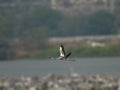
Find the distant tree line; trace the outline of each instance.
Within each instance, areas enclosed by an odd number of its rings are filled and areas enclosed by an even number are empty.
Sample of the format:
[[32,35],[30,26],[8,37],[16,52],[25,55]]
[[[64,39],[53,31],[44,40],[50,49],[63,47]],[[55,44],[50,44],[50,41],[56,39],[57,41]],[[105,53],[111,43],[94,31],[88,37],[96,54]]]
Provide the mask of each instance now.
[[116,21],[116,17],[110,13],[105,11],[97,11],[99,12],[95,12],[94,14],[88,16],[82,15],[77,16],[69,17],[66,18],[61,21],[58,27],[59,34],[56,36],[60,35],[59,36],[63,35],[61,36],[74,36],[78,35],[76,36],[83,35],[102,35],[117,34],[117,30],[116,23],[117,25]]
[[[15,56],[16,51],[15,46],[17,42],[21,46],[23,50],[32,51],[30,50],[35,50],[43,48],[46,48],[48,44],[47,43],[47,38],[52,37],[62,37],[71,36],[90,35],[103,35],[118,34],[120,29],[120,19],[118,14],[111,13],[107,11],[101,10],[96,12],[89,15],[84,15],[68,16],[64,16],[62,13],[55,10],[53,10],[47,7],[38,7],[34,8],[28,7],[24,8],[24,7],[18,5],[16,8],[8,10],[9,9],[0,9],[0,54],[0,59],[6,59],[11,57],[11,58]],[[20,47],[17,47],[17,51],[18,49]]]

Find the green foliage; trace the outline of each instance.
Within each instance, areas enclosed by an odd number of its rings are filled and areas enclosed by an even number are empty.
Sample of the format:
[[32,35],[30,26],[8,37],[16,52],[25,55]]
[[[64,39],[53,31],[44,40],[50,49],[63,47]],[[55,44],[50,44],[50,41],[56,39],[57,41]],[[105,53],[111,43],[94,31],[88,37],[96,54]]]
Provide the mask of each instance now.
[[5,18],[1,17],[0,18],[0,34],[1,38],[5,33],[6,35],[6,22]]
[[7,59],[7,53],[8,45],[5,41],[4,43],[4,40],[0,40],[0,60]]
[[35,8],[29,9],[31,8],[25,8],[25,11],[24,8],[20,7],[20,5],[18,5],[14,11],[14,9],[9,12],[2,10],[0,11],[5,11],[1,13],[5,18],[7,22],[7,24],[6,28],[10,30],[10,32],[8,32],[8,36],[15,38],[14,37],[20,38],[26,35],[29,31],[29,30],[33,30],[40,27],[45,28],[47,33],[49,37],[58,36],[67,36],[92,35],[104,35],[115,34],[119,32],[119,22],[118,17],[116,20],[116,16],[118,16],[118,15],[111,13],[107,11],[98,11],[89,15],[85,15],[69,16],[65,16],[61,13],[59,11],[53,10],[47,7],[44,7],[40,6]]
[[115,46],[111,46],[99,47],[94,47],[83,45],[85,46],[81,45],[83,46],[79,45],[81,46],[76,47],[76,49],[73,49],[73,54],[74,52],[73,56],[76,57],[76,56],[79,57],[100,57],[103,56],[101,57],[106,56],[120,56],[120,48]]
[[11,12],[12,13],[7,13],[3,12],[5,13],[1,13],[0,22],[0,34],[1,34],[7,38],[12,39],[12,38],[16,38],[17,37],[14,37],[18,35],[15,35],[17,31],[18,32],[19,32],[17,28],[16,30],[17,24],[16,26],[17,22],[15,13]]
[[25,40],[23,45],[24,49],[29,50],[35,50],[39,49],[44,48],[48,45],[46,45],[47,43],[47,34],[45,33],[45,29],[40,27],[38,28],[34,28],[34,30],[29,30],[28,34],[26,36],[27,38]]
[[78,35],[76,36],[83,35],[107,35],[114,34],[118,33],[118,24],[119,22],[117,20],[115,15],[107,11],[98,11],[94,13],[93,13],[90,15],[84,15],[74,16],[66,17],[63,19],[62,20],[57,29],[58,30],[58,34],[55,36],[59,35],[57,36],[74,36]]
[[0,36],[0,61],[3,60],[13,59],[15,54],[15,51],[10,44],[10,42],[9,44],[7,40],[4,39],[6,38],[1,38]]
[[49,48],[43,49],[39,51],[34,52],[28,55],[28,58],[33,58],[37,59],[42,58],[47,58],[47,59],[52,57],[57,58],[55,57],[59,56],[58,48],[56,47],[54,48]]
[[115,24],[116,26],[116,19],[115,15],[112,14],[106,11],[99,11],[95,13],[89,17],[88,25],[86,30],[86,34],[91,35],[103,35],[112,34],[116,34],[117,32]]
[[41,7],[36,10],[32,12],[33,16],[32,20],[33,18],[33,22],[35,22],[37,26],[38,23],[40,26],[44,26],[51,27],[55,25],[56,25],[56,24],[61,18],[60,13],[58,11],[52,10],[48,8],[45,8]]
[[43,28],[47,29],[47,31],[50,37],[52,35],[56,29],[56,27],[59,22],[62,18],[63,17],[61,13],[55,10],[53,10],[49,8],[44,7],[40,7],[36,9],[35,9],[32,11],[30,13],[28,17],[26,17],[26,22],[25,20],[26,24],[26,26],[28,29],[31,28],[29,29],[39,27],[45,27]]
[[[115,46],[111,46],[99,47],[94,47],[86,45],[79,45],[75,47],[70,47],[70,46],[67,48],[65,49],[73,52],[72,53],[71,57],[109,57],[116,56],[120,56],[120,48]],[[41,58],[49,58],[51,56],[55,57],[59,56],[59,53],[58,48],[54,47],[56,48],[48,48],[35,52],[34,52],[27,56],[30,58],[38,58],[36,59]]]
[[5,60],[9,59],[14,58],[15,53],[15,49],[14,51],[13,49],[10,42],[11,42],[11,38],[10,40],[9,36],[11,32],[9,31],[10,27],[8,30],[8,22],[6,17],[1,16],[0,19],[0,60]]
[[[45,55],[42,54],[44,54],[50,56],[48,52],[52,50],[41,50],[42,49],[47,47],[47,39],[48,37],[61,36],[70,36],[89,35],[106,35],[119,33],[120,24],[119,15],[114,14],[107,11],[98,11],[89,15],[66,16],[64,16],[61,12],[54,10],[53,10],[47,7],[38,6],[33,8],[34,7],[26,6],[22,7],[22,5],[21,4],[17,4],[15,8],[6,8],[0,9],[0,39],[1,37],[0,41],[2,46],[0,48],[1,58],[7,58],[11,56],[12,57],[13,56],[12,53],[14,51],[12,48],[11,43],[14,47],[15,44],[16,46],[15,41],[18,40],[17,44],[19,45],[15,47],[22,47],[22,49],[31,51],[36,50],[40,50],[42,51],[40,53],[39,51],[36,57],[40,55],[40,57]],[[73,52],[74,50],[73,56],[94,56],[96,55],[101,56],[105,56],[109,55],[111,52],[111,55],[117,55],[120,52],[116,49],[111,47],[102,49],[103,48],[97,48],[87,47],[81,46],[83,47],[78,47],[72,50]],[[8,0],[4,0],[6,1],[10,1]],[[54,50],[51,52],[55,52]],[[33,56],[33,58],[35,54],[36,55],[35,53]],[[13,0],[11,0],[11,1],[15,1]],[[102,51],[105,50],[105,52]],[[110,53],[109,54],[105,54],[108,53]],[[117,15],[117,20],[116,18]]]
[[[7,42],[6,41],[9,43],[2,43],[3,46],[5,46],[4,48],[6,48],[8,49],[0,49],[1,53],[8,53],[9,51],[10,50],[7,48],[12,48],[11,46],[8,45],[12,44],[15,44],[17,39],[18,46],[17,47],[18,51],[22,46],[22,49],[31,51],[39,49],[44,48],[47,46],[47,37],[48,33],[52,34],[54,31],[58,22],[59,22],[62,17],[62,15],[58,12],[54,10],[48,9],[50,8],[41,7],[41,6],[37,8],[30,10],[32,9],[27,9],[29,10],[25,12],[23,9],[22,11],[23,7],[22,9],[19,5],[16,7],[17,8],[10,11],[10,12],[5,9],[6,10],[0,10],[1,11],[3,11],[0,14],[0,38],[4,39],[3,40],[3,42]],[[7,54],[1,54],[1,55],[6,57],[7,59]],[[7,44],[9,47],[6,47],[6,46]]]

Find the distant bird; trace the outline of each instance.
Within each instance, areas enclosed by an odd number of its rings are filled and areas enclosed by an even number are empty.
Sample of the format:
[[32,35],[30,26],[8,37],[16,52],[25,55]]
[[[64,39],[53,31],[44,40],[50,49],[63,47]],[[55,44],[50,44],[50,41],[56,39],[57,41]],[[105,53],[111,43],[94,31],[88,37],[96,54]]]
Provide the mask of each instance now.
[[64,60],[62,59],[66,60],[67,60],[67,59],[71,54],[71,53],[70,51],[67,55],[65,52],[65,50],[63,44],[61,44],[59,48],[60,56],[57,58],[55,59]]

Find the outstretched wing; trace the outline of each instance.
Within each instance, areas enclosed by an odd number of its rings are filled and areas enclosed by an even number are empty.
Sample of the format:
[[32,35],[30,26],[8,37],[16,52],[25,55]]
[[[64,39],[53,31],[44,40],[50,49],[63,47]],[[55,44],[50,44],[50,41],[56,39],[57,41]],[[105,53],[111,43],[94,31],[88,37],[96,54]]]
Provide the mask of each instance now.
[[65,58],[61,56],[55,59],[62,60]]
[[65,57],[66,60],[71,54],[71,52],[69,52]]

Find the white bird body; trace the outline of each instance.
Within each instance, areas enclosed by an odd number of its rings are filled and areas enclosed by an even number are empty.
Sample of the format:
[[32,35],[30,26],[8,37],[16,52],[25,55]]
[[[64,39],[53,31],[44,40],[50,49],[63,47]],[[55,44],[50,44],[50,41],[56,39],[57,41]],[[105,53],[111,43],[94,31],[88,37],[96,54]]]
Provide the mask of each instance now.
[[71,52],[69,52],[66,56],[65,52],[64,47],[61,43],[59,50],[60,54],[61,55],[57,58],[55,59],[64,60],[62,59],[66,60],[71,54]]

